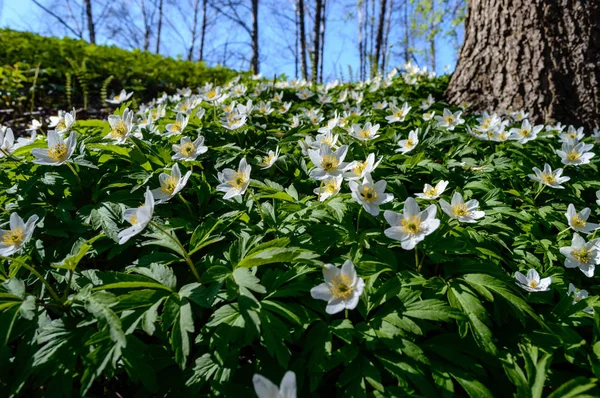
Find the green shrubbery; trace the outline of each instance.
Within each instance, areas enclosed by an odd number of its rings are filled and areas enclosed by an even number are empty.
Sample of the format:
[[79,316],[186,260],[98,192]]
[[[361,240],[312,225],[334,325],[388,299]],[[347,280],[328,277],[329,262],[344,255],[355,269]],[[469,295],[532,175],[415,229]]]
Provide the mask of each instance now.
[[[208,68],[204,63],[184,61],[136,50],[128,51],[112,46],[101,46],[91,45],[81,40],[66,38],[62,39],[42,36],[31,33],[1,29],[0,37],[0,106],[4,108],[12,108],[19,114],[32,108],[32,98],[34,98],[33,108],[56,109],[66,109],[72,106],[82,107],[86,101],[88,106],[97,108],[101,107],[102,88],[107,83],[109,95],[122,89],[135,91],[137,100],[148,101],[163,92],[172,93],[178,88],[189,86],[195,88],[207,82],[221,84],[233,76],[233,71],[226,68]],[[36,80],[36,71],[39,64],[39,73]]]

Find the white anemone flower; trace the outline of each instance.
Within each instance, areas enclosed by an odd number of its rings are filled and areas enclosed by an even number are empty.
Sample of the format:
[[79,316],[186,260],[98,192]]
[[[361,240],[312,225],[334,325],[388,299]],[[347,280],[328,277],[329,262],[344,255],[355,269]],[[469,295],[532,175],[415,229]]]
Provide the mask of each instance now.
[[205,153],[209,150],[204,144],[204,136],[199,136],[193,143],[189,137],[182,137],[179,144],[175,144],[171,147],[176,154],[172,156],[172,160],[193,161],[200,155]]
[[405,154],[411,151],[415,148],[419,141],[418,134],[418,129],[416,129],[409,132],[409,134],[408,139],[404,140],[400,140],[398,143],[399,148],[394,151],[396,152],[400,152],[403,154]]
[[[32,130],[30,135],[25,137],[21,137],[17,138],[16,142],[13,147],[14,150],[31,144],[35,142],[37,138],[37,132],[34,130]],[[0,157],[2,157],[2,153],[0,151]]]
[[583,129],[583,126],[576,130],[574,126],[570,125],[567,130],[567,132],[561,133],[559,136],[559,142],[563,143],[567,143],[573,145],[575,145],[581,141],[585,136]]
[[[579,289],[575,287],[572,283],[569,283],[569,285],[567,295],[569,296],[573,295],[573,305],[578,303],[580,301],[585,299],[589,297],[589,293],[584,289]],[[593,314],[594,310],[590,307],[583,309],[582,311],[589,314]]]
[[596,193],[597,200],[596,202],[599,206],[600,204],[600,191],[599,189]]
[[563,169],[561,168],[552,171],[551,167],[546,163],[543,171],[536,167],[532,167],[535,175],[531,174],[528,175],[530,178],[540,183],[555,189],[565,189],[561,184],[570,180],[570,177],[562,177]]
[[134,113],[127,108],[123,113],[122,117],[118,115],[109,115],[108,119],[111,129],[110,133],[105,137],[116,141],[117,144],[121,144],[125,143],[131,132],[133,128],[133,119]]
[[561,254],[562,254],[566,257],[564,265],[568,268],[578,268],[588,277],[594,277],[595,266],[600,262],[600,249],[598,246],[598,238],[587,242],[578,234],[574,233],[572,240],[571,246],[562,247],[559,249]]
[[421,199],[429,200],[433,200],[438,198],[445,190],[449,182],[444,180],[440,180],[434,187],[426,183],[423,190],[423,193],[417,193],[416,196]]
[[269,151],[267,156],[264,157],[261,162],[260,165],[262,169],[268,169],[274,165],[278,158],[280,153],[279,147],[276,147],[275,153],[274,151]]
[[296,374],[292,371],[287,371],[284,376],[279,387],[263,376],[259,374],[255,374],[252,379],[255,392],[259,398],[297,398]]
[[15,141],[14,134],[11,128],[0,129],[0,158],[1,158],[13,152],[15,148]]
[[431,205],[422,211],[414,198],[410,197],[405,200],[403,214],[387,210],[384,213],[384,217],[391,226],[383,232],[388,238],[400,241],[402,249],[411,250],[428,235],[434,232],[440,226],[440,220],[436,218],[437,208],[435,205]]
[[464,119],[461,119],[462,111],[457,111],[456,113],[452,113],[450,110],[445,108],[442,115],[438,116],[435,116],[435,120],[437,121],[440,127],[445,128],[449,131],[453,131],[455,127],[459,125],[464,123]]
[[211,102],[218,101],[222,99],[224,99],[224,92],[223,94],[220,87],[216,87],[209,90],[208,90],[202,94],[202,98],[207,101]]
[[188,171],[182,178],[178,164],[176,162],[172,167],[170,175],[162,172],[159,176],[160,188],[154,189],[151,192],[154,198],[156,204],[164,203],[176,195],[184,188],[192,172]]
[[247,121],[247,117],[245,114],[241,114],[235,111],[226,115],[221,121],[221,126],[229,130],[235,130],[245,125]]
[[26,130],[29,131],[35,131],[41,128],[42,127],[42,123],[39,121],[35,119],[32,119],[31,123],[28,126]]
[[409,104],[405,102],[401,108],[397,108],[396,106],[392,106],[391,109],[392,114],[384,118],[390,123],[400,122],[404,121],[409,112],[412,107],[408,105]]
[[340,191],[343,179],[342,175],[339,175],[335,177],[329,177],[323,180],[323,184],[318,188],[316,188],[312,191],[317,194],[320,201],[325,201],[330,197],[336,194]]
[[106,102],[117,105],[122,103],[128,100],[133,94],[133,92],[128,93],[123,88],[119,94],[114,96],[110,99],[107,99]]
[[63,134],[69,131],[75,122],[76,114],[75,108],[71,112],[59,111],[57,116],[50,116],[50,123],[48,127],[52,128],[60,134]]
[[217,190],[220,191],[225,192],[224,199],[229,199],[233,197],[243,195],[248,187],[250,180],[251,166],[247,164],[246,159],[242,158],[240,161],[239,166],[237,171],[229,168],[224,169],[223,172],[218,173],[218,178],[221,184],[217,186]]
[[588,150],[593,149],[593,144],[585,144],[584,142],[580,142],[579,144],[573,145],[567,143],[563,143],[561,150],[557,150],[556,153],[560,156],[562,164],[571,165],[575,165],[577,166],[590,163],[591,158],[592,158],[596,155]]
[[459,222],[474,223],[479,219],[485,216],[485,212],[477,210],[479,203],[477,200],[473,199],[465,203],[461,194],[457,192],[452,195],[451,204],[442,199],[439,202],[442,209],[446,214],[452,218],[457,219]]
[[32,235],[39,217],[36,215],[32,215],[26,222],[15,212],[10,214],[9,225],[9,230],[0,229],[0,256],[9,256],[17,252],[22,249],[24,245],[28,242]]
[[118,233],[119,243],[121,245],[127,242],[132,237],[143,231],[150,222],[152,218],[154,209],[154,198],[149,188],[148,187],[144,195],[145,199],[144,205],[136,208],[129,208],[125,210],[123,214],[124,220],[128,221],[132,226]]
[[426,110],[430,108],[435,102],[435,101],[432,95],[430,93],[428,97],[428,98],[422,101],[420,108],[422,110]]
[[431,112],[427,112],[423,113],[422,117],[424,121],[430,121],[435,116],[435,112],[433,109]]
[[332,264],[325,264],[323,270],[323,274],[325,282],[311,289],[311,296],[315,299],[327,301],[326,312],[329,314],[334,314],[347,309],[351,310],[355,308],[364,289],[364,279],[358,278],[354,265],[351,260],[346,260],[342,266],[341,269]]
[[569,226],[576,231],[585,233],[589,234],[600,227],[598,224],[586,222],[591,212],[590,208],[584,208],[581,212],[577,212],[573,204],[568,205],[567,213],[565,213]]
[[521,272],[515,272],[515,277],[517,281],[517,285],[527,291],[532,292],[542,292],[550,290],[550,286],[552,281],[552,277],[548,277],[541,279],[539,273],[534,269],[530,269],[525,277]]
[[167,135],[168,136],[177,135],[182,133],[187,125],[189,120],[189,116],[182,113],[178,113],[176,116],[176,120],[174,123],[168,124],[166,125]]
[[342,174],[348,165],[344,161],[349,147],[346,145],[339,147],[334,153],[329,146],[325,144],[321,144],[320,150],[307,150],[308,154],[315,167],[310,173],[310,178],[317,180],[322,180],[330,176],[334,177]]
[[381,180],[374,183],[370,174],[367,172],[361,185],[355,180],[349,182],[349,186],[352,193],[352,198],[357,202],[362,205],[366,212],[374,216],[378,216],[380,211],[379,206],[382,204],[392,201],[394,197],[393,194],[384,193],[387,183],[385,180]]
[[512,128],[509,132],[510,134],[509,139],[518,141],[523,144],[536,139],[538,134],[544,127],[543,125],[531,126],[530,122],[525,118],[519,128]]
[[364,178],[367,173],[372,173],[378,166],[382,159],[381,157],[376,163],[375,160],[375,154],[371,152],[367,157],[365,161],[355,161],[351,162],[346,166],[346,170],[343,174],[344,179],[348,181],[357,180]]
[[61,165],[70,159],[75,149],[77,141],[75,133],[73,131],[65,142],[56,131],[50,130],[47,135],[48,149],[34,148],[31,152],[36,159],[33,163],[44,165],[51,165],[56,166]]
[[362,141],[367,141],[372,140],[378,137],[377,131],[379,130],[379,123],[373,126],[369,121],[362,127],[357,124],[352,125],[350,135],[355,138]]

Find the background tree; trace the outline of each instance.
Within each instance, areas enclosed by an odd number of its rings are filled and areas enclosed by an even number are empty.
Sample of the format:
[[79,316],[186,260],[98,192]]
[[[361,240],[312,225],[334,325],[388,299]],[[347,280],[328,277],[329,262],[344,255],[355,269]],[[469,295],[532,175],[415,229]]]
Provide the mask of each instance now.
[[446,93],[448,100],[454,103],[469,101],[479,110],[500,111],[508,108],[528,110],[535,121],[557,120],[562,122],[591,127],[600,125],[600,3],[596,0],[558,0],[554,1],[534,0],[469,0],[469,11],[466,21],[465,41],[460,52],[458,64]]

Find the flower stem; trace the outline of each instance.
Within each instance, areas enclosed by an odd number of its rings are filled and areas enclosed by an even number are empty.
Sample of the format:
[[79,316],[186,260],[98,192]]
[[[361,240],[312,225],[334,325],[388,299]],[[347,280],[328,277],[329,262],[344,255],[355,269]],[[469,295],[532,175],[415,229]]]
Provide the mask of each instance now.
[[53,299],[58,302],[62,304],[63,303],[56,292],[44,277],[35,269],[23,261],[9,257],[4,256],[0,256],[0,259],[4,260],[13,261],[19,264],[28,270],[32,273],[45,285]]
[[319,203],[321,201],[321,197],[322,189],[324,184],[324,180],[321,180],[319,188],[318,199]]
[[415,265],[418,273],[419,271],[420,273],[419,258],[418,253],[418,249],[416,245],[414,249],[415,251]]
[[533,199],[534,202],[544,189],[545,188],[545,184],[539,184],[541,185],[541,189],[539,189],[539,190]]
[[249,191],[254,202],[254,203],[256,206],[260,215],[261,219],[263,221],[263,225],[265,222],[264,218],[260,204],[257,200],[254,194],[254,190],[249,190]]
[[359,212],[357,218],[356,231],[358,235],[359,232],[359,228],[360,218],[362,213],[363,207],[361,206],[359,210]]
[[79,186],[79,190],[83,193],[83,189],[81,180],[75,168],[68,162],[64,163],[69,167],[75,176],[78,182]]
[[167,231],[152,221],[148,223],[155,228],[160,231],[170,239],[182,250],[184,257],[185,261],[189,267],[197,281],[200,282],[201,279],[188,253],[179,241],[175,238]]
[[180,200],[184,203],[188,210],[188,213],[189,211],[191,217],[193,218],[194,215],[192,210],[188,201],[184,199],[184,197],[179,192],[178,196]]

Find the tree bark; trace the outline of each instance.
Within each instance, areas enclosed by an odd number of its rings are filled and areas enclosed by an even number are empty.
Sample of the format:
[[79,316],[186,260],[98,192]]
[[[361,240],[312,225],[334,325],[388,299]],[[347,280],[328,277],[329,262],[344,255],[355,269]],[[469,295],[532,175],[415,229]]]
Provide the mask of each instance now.
[[320,43],[320,26],[322,7],[322,0],[316,0],[315,5],[315,14],[313,30],[313,43],[312,66],[312,79],[314,85],[318,82]]
[[589,128],[598,127],[600,120],[600,3],[596,0],[469,0],[469,9],[465,25],[465,40],[460,52],[458,64],[446,92],[447,99],[453,103],[468,101],[478,110],[496,111],[526,109],[535,122],[560,122]]
[[92,4],[92,0],[84,0],[84,2],[86,13],[88,28],[89,33],[90,43],[95,44],[96,44],[95,28],[94,20],[93,22]]
[[319,81],[323,81],[324,57],[325,33],[326,25],[326,0],[322,0],[322,8],[321,17],[320,24],[321,22],[320,31],[321,36],[320,41],[320,65],[319,69],[320,69],[319,75],[320,75]]
[[193,11],[193,21],[191,35],[191,42],[190,47],[188,53],[188,61],[191,61],[193,56],[193,52],[195,45],[197,28],[198,18],[199,4],[199,0],[194,0]]
[[159,7],[158,14],[159,12],[158,19],[157,33],[156,46],[156,54],[158,54],[160,50],[161,32],[162,28],[163,10],[163,0],[159,0]]
[[363,14],[362,10],[363,6],[363,0],[358,0],[357,3],[358,28],[358,33],[359,55],[359,76],[361,80],[364,76],[363,69],[364,71],[364,56],[363,49],[364,45],[363,40]]
[[252,30],[251,34],[252,44],[252,57],[251,64],[252,70],[254,74],[259,74],[259,44],[258,37],[259,39],[258,16],[258,12],[259,0],[252,0]]
[[199,61],[203,61],[204,59],[204,51],[205,37],[207,26],[207,0],[203,0],[203,17],[201,31],[200,45],[199,52]]
[[386,6],[387,0],[380,0],[380,12],[377,30],[376,42],[375,49],[374,68],[375,72],[379,72],[379,67],[383,64],[383,60],[381,58],[383,42],[384,25],[386,13]]
[[305,25],[305,19],[304,0],[298,0],[298,10],[300,33],[300,61],[303,79],[308,80],[308,72],[306,56],[307,50],[306,38]]
[[387,69],[389,59],[388,56],[388,52],[389,38],[391,27],[392,14],[394,7],[393,0],[390,0],[388,17],[386,21],[386,25],[385,30],[383,43],[382,64],[381,71],[382,75]]

